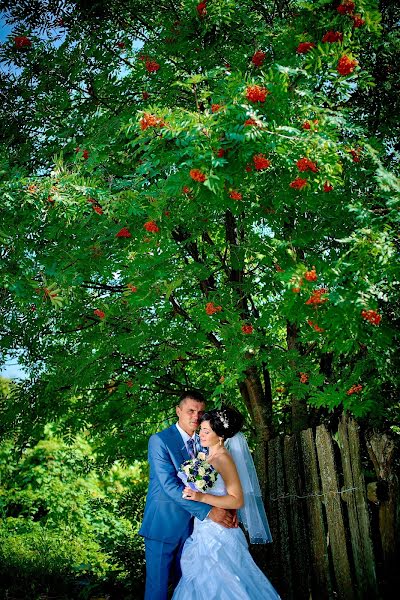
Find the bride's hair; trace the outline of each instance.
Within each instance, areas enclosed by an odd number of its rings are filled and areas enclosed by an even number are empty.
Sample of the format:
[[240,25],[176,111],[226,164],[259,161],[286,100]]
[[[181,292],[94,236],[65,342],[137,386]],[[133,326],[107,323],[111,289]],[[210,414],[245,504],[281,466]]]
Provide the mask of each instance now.
[[222,408],[208,411],[201,417],[201,422],[208,421],[213,431],[220,437],[226,439],[232,437],[242,429],[244,421],[243,417],[236,409],[225,406],[220,407]]

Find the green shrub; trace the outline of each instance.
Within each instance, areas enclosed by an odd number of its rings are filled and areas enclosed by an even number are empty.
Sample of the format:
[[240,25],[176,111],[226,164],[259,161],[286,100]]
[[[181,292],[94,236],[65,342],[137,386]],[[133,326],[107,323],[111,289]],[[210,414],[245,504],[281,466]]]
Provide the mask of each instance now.
[[112,598],[136,598],[142,596],[144,576],[144,556],[142,540],[137,533],[142,517],[147,478],[144,468],[139,463],[129,466],[116,462],[106,469],[99,469],[89,441],[85,436],[80,436],[70,446],[54,434],[54,427],[47,426],[46,437],[31,448],[26,449],[19,457],[14,454],[11,439],[0,445],[0,591],[3,597],[10,594],[14,597],[31,599],[41,594],[63,594],[67,598],[88,598],[95,594],[107,594]]

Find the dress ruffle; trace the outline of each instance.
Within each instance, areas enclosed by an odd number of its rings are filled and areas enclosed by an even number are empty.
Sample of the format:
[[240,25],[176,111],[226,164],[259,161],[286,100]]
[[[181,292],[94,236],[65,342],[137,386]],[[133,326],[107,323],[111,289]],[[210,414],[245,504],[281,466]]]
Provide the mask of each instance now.
[[194,531],[185,544],[181,559],[182,577],[173,596],[173,600],[279,600],[279,596],[274,588],[267,578],[257,566],[249,553],[247,541],[242,529],[227,529],[207,518],[203,521],[195,520]]

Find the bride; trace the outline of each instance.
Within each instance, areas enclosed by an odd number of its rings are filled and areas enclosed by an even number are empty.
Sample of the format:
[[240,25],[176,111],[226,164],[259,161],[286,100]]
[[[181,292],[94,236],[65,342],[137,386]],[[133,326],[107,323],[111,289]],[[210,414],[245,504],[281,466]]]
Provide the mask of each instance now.
[[[172,600],[261,600],[279,600],[279,596],[267,578],[257,566],[250,555],[245,535],[240,528],[225,528],[206,517],[203,522],[196,518],[192,535],[185,542],[181,558],[182,577],[174,592]],[[226,509],[238,509],[239,520],[247,530],[252,543],[266,543],[272,540],[262,500],[261,493],[253,462],[244,436],[239,432],[243,424],[243,418],[236,410],[229,408],[222,408],[206,412],[201,419],[200,438],[201,445],[208,449],[207,462],[211,464],[219,474],[216,481],[208,494],[185,487],[183,494],[186,499],[199,502]]]

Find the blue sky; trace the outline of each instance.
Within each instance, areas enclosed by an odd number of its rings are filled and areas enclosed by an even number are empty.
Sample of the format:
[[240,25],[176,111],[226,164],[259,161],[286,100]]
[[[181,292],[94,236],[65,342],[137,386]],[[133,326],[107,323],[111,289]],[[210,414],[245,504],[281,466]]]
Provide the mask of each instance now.
[[6,26],[4,14],[0,12],[0,42],[4,42],[7,38],[7,37],[11,32],[11,27],[7,25]]
[[9,359],[4,366],[0,369],[0,376],[10,379],[18,379],[23,378],[27,375],[23,371],[18,364],[16,359]]

